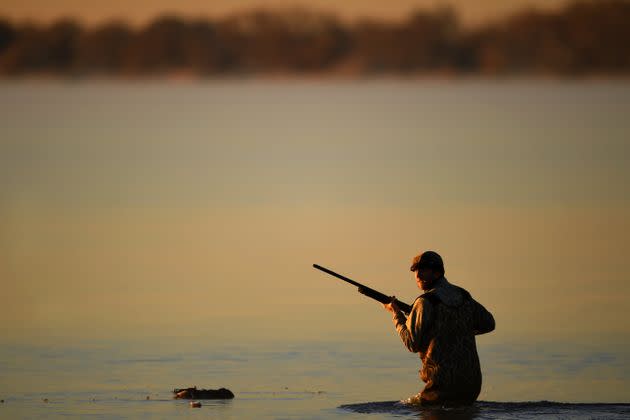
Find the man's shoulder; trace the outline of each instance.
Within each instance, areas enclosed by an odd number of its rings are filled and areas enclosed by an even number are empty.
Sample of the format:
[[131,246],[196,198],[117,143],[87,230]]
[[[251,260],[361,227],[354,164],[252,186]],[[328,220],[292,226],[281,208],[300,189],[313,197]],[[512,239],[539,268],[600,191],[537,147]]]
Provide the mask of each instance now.
[[471,298],[471,294],[464,288],[456,284],[449,282],[447,282],[448,286],[462,294],[465,298]]
[[423,295],[418,296],[414,302],[414,305],[419,304],[423,304],[427,302],[431,303],[432,304],[436,304],[440,302],[440,299],[438,295],[435,291],[430,291],[422,294]]
[[471,294],[465,289],[450,283],[447,287],[440,290],[436,289],[429,291],[419,296],[418,299],[435,304],[442,302],[450,306],[459,306],[472,299]]
[[455,285],[453,285],[456,289],[457,290],[463,295],[464,299],[468,300],[473,298],[472,297],[471,294],[465,289],[462,287]]

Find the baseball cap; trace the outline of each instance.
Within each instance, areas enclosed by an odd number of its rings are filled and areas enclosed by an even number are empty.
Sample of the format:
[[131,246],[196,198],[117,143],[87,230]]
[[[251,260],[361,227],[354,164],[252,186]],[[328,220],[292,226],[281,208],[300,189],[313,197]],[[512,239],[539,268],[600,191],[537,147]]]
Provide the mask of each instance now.
[[434,268],[444,270],[444,266],[443,261],[441,257],[438,253],[429,250],[422,253],[413,258],[412,263],[410,270],[414,272],[421,268]]

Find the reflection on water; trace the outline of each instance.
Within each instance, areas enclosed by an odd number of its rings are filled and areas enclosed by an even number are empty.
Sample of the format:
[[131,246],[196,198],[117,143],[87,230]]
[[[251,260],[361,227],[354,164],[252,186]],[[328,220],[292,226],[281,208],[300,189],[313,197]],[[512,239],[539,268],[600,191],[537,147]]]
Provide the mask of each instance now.
[[416,418],[430,420],[447,419],[460,420],[468,420],[476,418],[480,415],[481,411],[478,405],[474,405],[465,407],[449,408],[440,408],[422,407],[405,403],[401,401],[387,401],[383,402],[375,402],[341,405],[339,408],[353,412],[368,414],[386,414],[408,418]]
[[413,406],[396,401],[386,401],[355,404],[348,404],[340,406],[341,409],[364,414],[387,414],[393,417],[414,418],[425,420],[461,420],[484,419],[534,419],[538,418],[557,419],[569,418],[574,419],[590,419],[594,418],[625,419],[630,413],[630,404],[589,404],[559,403],[546,401],[515,403],[492,402],[480,401],[469,407],[449,408],[432,408]]

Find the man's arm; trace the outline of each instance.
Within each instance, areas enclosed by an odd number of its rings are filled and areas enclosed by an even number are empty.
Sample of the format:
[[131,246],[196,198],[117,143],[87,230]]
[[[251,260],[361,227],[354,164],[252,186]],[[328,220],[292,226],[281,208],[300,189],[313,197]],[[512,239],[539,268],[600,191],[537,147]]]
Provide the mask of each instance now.
[[488,311],[479,303],[473,299],[473,313],[474,331],[475,335],[484,334],[493,331],[495,328],[495,321],[493,315]]
[[414,303],[408,318],[400,311],[395,302],[382,305],[393,314],[393,320],[397,331],[405,347],[411,352],[420,352],[420,345],[423,335],[423,330],[426,330],[426,326],[431,322],[430,317],[431,311],[429,307],[431,303],[419,297]]

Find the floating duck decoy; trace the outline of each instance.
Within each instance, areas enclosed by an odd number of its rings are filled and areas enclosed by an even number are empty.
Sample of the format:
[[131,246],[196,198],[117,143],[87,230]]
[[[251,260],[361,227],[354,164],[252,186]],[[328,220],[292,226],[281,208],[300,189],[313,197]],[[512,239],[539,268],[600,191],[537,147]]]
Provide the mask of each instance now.
[[198,389],[195,387],[190,388],[174,389],[173,391],[175,399],[230,399],[234,398],[234,394],[230,390],[225,388],[221,388],[217,390],[209,389]]

